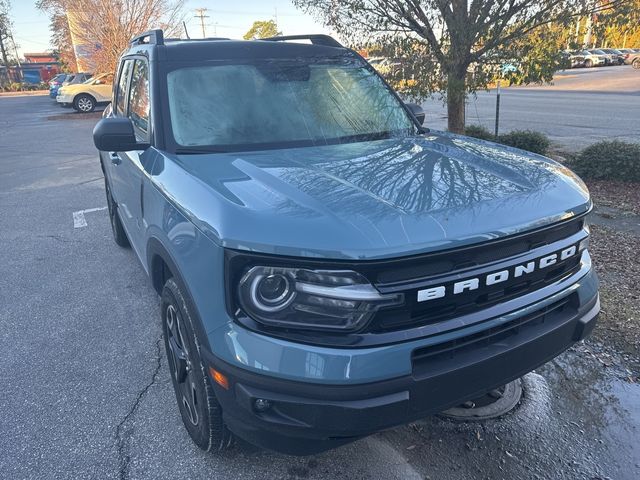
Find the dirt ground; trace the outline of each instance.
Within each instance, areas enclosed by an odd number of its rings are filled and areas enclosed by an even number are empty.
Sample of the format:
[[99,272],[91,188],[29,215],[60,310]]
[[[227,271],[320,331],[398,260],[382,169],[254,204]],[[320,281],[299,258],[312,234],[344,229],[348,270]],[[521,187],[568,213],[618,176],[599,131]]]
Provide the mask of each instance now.
[[599,324],[590,343],[598,343],[602,350],[598,357],[604,365],[614,363],[611,354],[608,350],[613,349],[619,351],[630,382],[640,382],[640,290],[638,286],[640,275],[640,183],[609,182],[587,182],[593,196],[596,207],[591,217],[591,251],[601,283],[600,291],[602,307]]

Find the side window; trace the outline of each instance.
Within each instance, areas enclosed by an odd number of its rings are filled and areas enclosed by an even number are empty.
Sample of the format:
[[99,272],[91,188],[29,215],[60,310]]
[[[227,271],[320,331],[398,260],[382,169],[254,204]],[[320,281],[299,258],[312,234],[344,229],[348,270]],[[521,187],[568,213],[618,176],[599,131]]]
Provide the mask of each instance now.
[[142,135],[144,139],[148,139],[149,102],[149,82],[148,67],[146,62],[142,60],[136,60],[133,70],[132,79],[130,86],[128,116],[131,120],[134,126]]
[[116,114],[120,115],[124,115],[126,110],[127,88],[129,78],[130,78],[133,60],[125,60],[125,61],[121,69],[116,94]]

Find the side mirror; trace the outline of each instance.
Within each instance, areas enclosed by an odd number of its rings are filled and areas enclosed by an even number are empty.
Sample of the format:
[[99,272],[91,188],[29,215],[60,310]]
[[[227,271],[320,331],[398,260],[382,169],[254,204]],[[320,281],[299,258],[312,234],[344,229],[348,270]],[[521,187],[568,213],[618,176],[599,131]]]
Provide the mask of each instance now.
[[134,131],[132,122],[129,118],[113,117],[108,117],[100,120],[93,129],[93,138],[96,148],[101,151],[119,152],[137,150],[145,150],[150,144],[137,142]]
[[413,103],[407,103],[409,102],[405,103],[406,106],[411,112],[419,123],[421,125],[424,123],[425,119],[425,113],[423,109],[420,105]]

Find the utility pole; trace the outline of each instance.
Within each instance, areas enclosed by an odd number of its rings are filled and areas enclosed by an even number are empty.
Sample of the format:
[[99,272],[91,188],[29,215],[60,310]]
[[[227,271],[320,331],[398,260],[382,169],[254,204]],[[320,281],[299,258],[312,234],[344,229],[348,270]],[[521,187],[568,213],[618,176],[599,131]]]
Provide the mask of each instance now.
[[501,85],[501,81],[500,78],[497,82],[497,87],[496,108],[495,121],[494,136],[496,141],[497,141],[499,133],[499,125],[500,103]]
[[209,16],[204,14],[208,11],[207,10],[206,8],[199,8],[195,10],[197,14],[193,17],[195,18],[199,18],[200,20],[202,31],[202,37],[206,39],[205,22],[204,18],[209,18]]
[[11,31],[9,31],[9,37],[11,41],[12,42],[18,68],[17,72],[18,74],[18,78],[21,82],[22,81],[24,77],[23,76],[22,66],[20,61],[16,43],[14,39]]

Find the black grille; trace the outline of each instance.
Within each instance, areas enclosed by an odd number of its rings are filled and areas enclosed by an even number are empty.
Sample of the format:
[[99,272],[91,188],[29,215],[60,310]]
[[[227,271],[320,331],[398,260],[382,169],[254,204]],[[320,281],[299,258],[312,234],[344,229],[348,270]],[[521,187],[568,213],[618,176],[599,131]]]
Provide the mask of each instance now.
[[378,313],[369,327],[371,332],[382,332],[409,328],[441,322],[475,312],[506,301],[539,289],[558,281],[575,273],[580,267],[580,254],[575,255],[546,269],[539,269],[525,276],[510,279],[504,282],[455,295],[447,295],[443,298],[422,302],[417,301],[418,288],[405,291],[405,304],[400,307],[383,310]]
[[474,353],[481,349],[488,349],[493,346],[515,342],[519,336],[525,342],[527,336],[540,329],[547,331],[552,329],[566,317],[565,310],[569,309],[576,310],[577,301],[574,294],[527,315],[482,331],[446,342],[417,349],[412,353],[413,375],[425,374],[427,370],[431,373],[438,370],[440,364],[449,365],[452,359]]

